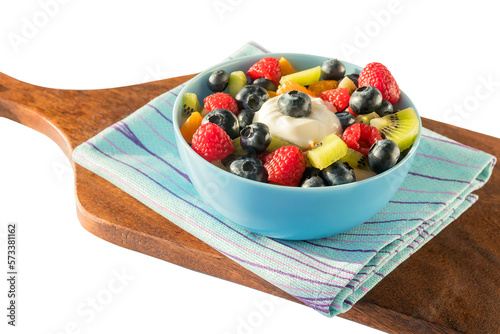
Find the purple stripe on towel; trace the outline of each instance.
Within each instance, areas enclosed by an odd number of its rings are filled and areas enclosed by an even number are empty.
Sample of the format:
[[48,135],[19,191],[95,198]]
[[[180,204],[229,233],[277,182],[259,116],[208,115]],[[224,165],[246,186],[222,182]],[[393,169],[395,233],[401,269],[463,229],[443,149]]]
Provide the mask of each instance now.
[[441,178],[433,176],[426,175],[412,172],[408,172],[409,175],[419,176],[420,177],[432,179],[442,181],[458,182],[463,183],[470,183],[467,181],[459,180],[455,179],[451,179]]
[[111,126],[121,133],[135,144],[153,156],[159,160],[163,162],[173,169],[180,175],[190,182],[188,175],[184,173],[168,162],[148,149],[139,139],[130,128],[126,123],[121,121]]
[[171,123],[173,122],[157,108],[153,105],[148,103],[147,106],[148,106],[152,108],[162,117],[167,121]]
[[450,160],[434,156],[417,153],[416,155],[431,159],[446,162],[457,165],[459,166],[472,168],[477,169],[482,169],[481,167],[463,164],[459,163],[455,161]]

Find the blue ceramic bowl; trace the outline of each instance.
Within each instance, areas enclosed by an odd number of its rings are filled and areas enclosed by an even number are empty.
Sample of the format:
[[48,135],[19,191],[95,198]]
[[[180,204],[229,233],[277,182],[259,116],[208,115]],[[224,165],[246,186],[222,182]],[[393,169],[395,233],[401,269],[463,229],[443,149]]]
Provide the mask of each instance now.
[[[196,93],[200,100],[211,93],[207,87],[207,79],[214,70],[222,69],[230,73],[237,70],[247,71],[250,66],[265,56],[277,57],[283,56],[291,62],[297,70],[302,70],[320,65],[328,58],[313,55],[286,53],[272,53],[265,55],[254,55],[226,61],[208,69],[189,81],[180,93],[174,105],[173,119],[175,133],[180,155],[190,179],[201,196],[220,213],[233,222],[253,232],[276,238],[296,240],[316,239],[344,232],[359,225],[368,220],[384,207],[396,192],[406,176],[415,157],[415,153],[420,142],[420,132],[410,151],[403,160],[391,169],[368,179],[348,184],[330,187],[314,188],[286,187],[252,181],[236,176],[209,163],[192,150],[183,138],[180,132],[183,93]],[[396,110],[411,107],[416,109],[407,95],[401,92],[401,101],[395,106]],[[344,61],[347,73],[359,73],[362,68]]]

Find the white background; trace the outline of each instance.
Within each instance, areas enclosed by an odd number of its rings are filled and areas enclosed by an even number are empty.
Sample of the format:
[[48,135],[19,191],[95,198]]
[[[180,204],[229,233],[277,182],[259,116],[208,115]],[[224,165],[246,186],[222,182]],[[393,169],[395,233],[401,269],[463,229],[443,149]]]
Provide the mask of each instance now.
[[[0,71],[20,80],[43,86],[59,88],[91,89],[121,86],[198,72],[218,62],[252,39],[274,52],[300,52],[336,57],[362,65],[376,60],[387,65],[404,91],[408,93],[423,116],[498,137],[500,94],[500,52],[496,41],[500,26],[496,8],[491,8],[492,1],[459,2],[413,1],[309,1],[305,2],[220,0],[216,1],[158,1],[36,0],[14,1],[0,0]],[[175,266],[162,261],[112,245],[88,233],[80,226],[75,213],[74,183],[68,162],[57,146],[44,136],[22,126],[2,118],[0,122],[0,261],[4,261],[6,222],[17,222],[19,226],[19,293],[18,328],[8,328],[8,333],[264,333],[338,333],[344,331],[373,334],[377,331],[340,318],[328,319],[305,307],[290,302],[273,300],[266,294]],[[0,328],[6,328],[5,308],[7,287],[2,277],[0,290]],[[126,274],[125,282],[114,279],[123,270]],[[258,305],[268,305],[268,312],[260,310]],[[97,298],[96,310],[89,304]],[[48,8],[41,3],[53,3]]]

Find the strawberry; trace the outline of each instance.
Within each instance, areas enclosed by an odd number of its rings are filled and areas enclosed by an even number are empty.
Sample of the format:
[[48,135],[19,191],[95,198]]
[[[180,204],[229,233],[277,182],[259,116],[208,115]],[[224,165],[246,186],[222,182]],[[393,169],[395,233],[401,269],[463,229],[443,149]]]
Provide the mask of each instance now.
[[374,62],[365,66],[359,75],[359,81],[358,87],[367,86],[374,86],[382,93],[383,99],[388,101],[393,104],[397,103],[400,99],[400,90],[398,85],[394,78],[388,69],[383,64]]
[[348,147],[357,151],[367,156],[370,148],[374,143],[382,139],[382,138],[377,128],[361,123],[355,123],[350,126],[343,132],[342,136],[342,140],[346,143]]
[[333,89],[322,92],[319,96],[322,100],[327,101],[333,104],[337,110],[338,111],[344,110],[348,105],[349,103],[350,96],[348,90],[348,88],[335,88],[337,89]]
[[210,162],[222,159],[234,152],[235,148],[232,140],[222,128],[215,124],[211,123],[205,123],[199,127],[193,135],[192,144],[193,150],[206,160]]
[[239,112],[238,107],[236,102],[232,96],[226,93],[216,93],[208,96],[203,100],[204,106],[209,112],[215,109],[225,109],[230,111],[237,116]]
[[266,156],[266,160],[264,167],[268,174],[268,181],[275,182],[283,185],[292,186],[298,186],[306,166],[305,156],[299,148],[295,146],[283,146]]
[[263,58],[253,65],[250,68],[247,72],[247,75],[253,80],[259,78],[264,77],[272,81],[278,87],[282,75],[279,61],[276,58],[268,57]]

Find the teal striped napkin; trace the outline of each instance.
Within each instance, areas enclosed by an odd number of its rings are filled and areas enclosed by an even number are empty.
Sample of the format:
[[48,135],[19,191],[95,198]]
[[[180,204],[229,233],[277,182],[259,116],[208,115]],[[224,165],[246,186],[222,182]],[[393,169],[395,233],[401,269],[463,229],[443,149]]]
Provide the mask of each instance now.
[[[172,107],[182,85],[156,98],[125,119],[113,125],[74,150],[73,160],[113,183],[171,221],[259,276],[292,295],[326,316],[333,316],[347,311],[384,277],[471,206],[479,198],[470,192],[483,186],[490,176],[496,159],[492,156],[424,129],[422,141],[410,173],[393,199],[374,217],[360,226],[342,234],[323,239],[306,241],[290,241],[278,240],[251,233],[227,220],[203,201],[185,174],[176,146],[172,125]],[[250,42],[229,58],[266,52],[260,45]]]

